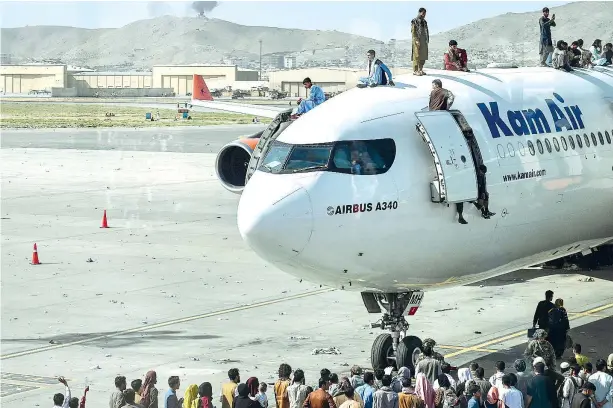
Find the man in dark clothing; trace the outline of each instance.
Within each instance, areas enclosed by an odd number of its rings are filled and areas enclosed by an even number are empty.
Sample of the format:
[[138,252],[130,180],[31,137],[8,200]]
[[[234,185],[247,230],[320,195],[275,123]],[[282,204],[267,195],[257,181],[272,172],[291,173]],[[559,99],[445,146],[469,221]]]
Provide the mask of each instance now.
[[553,291],[549,290],[545,293],[546,299],[539,302],[535,311],[533,322],[533,329],[538,324],[539,328],[546,330],[549,328],[548,315],[549,310],[555,307],[554,303],[552,303],[553,295],[554,295]]
[[579,44],[577,41],[573,41],[571,44],[569,52],[572,53],[572,57],[570,60],[570,66],[573,67],[581,67],[581,58],[582,54],[580,49],[579,48]]
[[545,365],[539,362],[534,365],[534,377],[530,379],[527,385],[528,402],[526,408],[559,408],[559,403],[554,385],[551,379],[544,374],[545,369]]
[[571,408],[591,408],[591,401],[593,397],[596,390],[595,385],[587,381],[582,387],[580,392],[574,396],[571,404]]
[[613,44],[611,43],[606,43],[604,47],[604,49],[601,55],[601,58],[604,59],[603,66],[608,66],[613,64]]
[[553,46],[551,32],[551,27],[556,27],[555,18],[555,14],[553,14],[551,19],[549,19],[549,10],[546,6],[543,10],[543,16],[539,19],[540,35],[540,44],[539,48],[540,60],[540,66],[547,66],[547,60],[553,52]]
[[492,216],[497,214],[489,211],[489,194],[487,191],[486,175],[487,171],[487,167],[483,164],[478,166],[477,173],[478,199],[476,203],[472,202],[477,208],[477,209],[481,210],[483,218],[488,219]]

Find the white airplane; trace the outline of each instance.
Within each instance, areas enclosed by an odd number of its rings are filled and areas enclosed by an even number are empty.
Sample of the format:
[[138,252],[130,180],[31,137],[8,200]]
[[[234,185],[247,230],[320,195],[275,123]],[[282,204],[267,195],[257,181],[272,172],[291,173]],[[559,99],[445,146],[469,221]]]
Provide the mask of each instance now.
[[[418,337],[407,335],[408,324],[404,317],[416,314],[425,291],[467,284],[580,252],[585,254],[613,239],[613,68],[577,69],[569,73],[549,68],[508,68],[480,69],[470,73],[429,70],[426,76],[398,76],[395,87],[355,88],[330,99],[295,120],[289,120],[289,111],[262,106],[252,106],[212,101],[201,76],[194,79],[193,105],[275,119],[264,132],[228,143],[217,155],[216,170],[221,183],[230,191],[241,194],[237,217],[240,235],[259,256],[288,274],[340,289],[360,291],[368,313],[385,313],[373,326],[389,331],[376,339],[371,352],[372,367],[403,366],[413,368],[422,343]],[[433,79],[441,79],[444,87],[456,95],[450,111],[427,111]],[[486,165],[490,208],[496,215],[486,220],[471,203],[478,198],[477,168]],[[455,203],[465,203],[466,226],[459,223]],[[357,172],[351,158],[360,158],[363,168]],[[477,140],[471,149],[467,134]]]

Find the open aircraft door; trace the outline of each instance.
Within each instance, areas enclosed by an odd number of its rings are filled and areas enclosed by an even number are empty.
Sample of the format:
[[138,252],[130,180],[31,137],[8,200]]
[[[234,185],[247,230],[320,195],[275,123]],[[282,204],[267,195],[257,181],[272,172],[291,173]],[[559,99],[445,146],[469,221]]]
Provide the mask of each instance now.
[[427,144],[434,159],[437,172],[437,179],[431,182],[431,196],[433,202],[442,203],[455,203],[473,201],[478,197],[476,171],[470,148],[461,129],[450,112],[446,111],[415,112],[418,120],[417,129]]

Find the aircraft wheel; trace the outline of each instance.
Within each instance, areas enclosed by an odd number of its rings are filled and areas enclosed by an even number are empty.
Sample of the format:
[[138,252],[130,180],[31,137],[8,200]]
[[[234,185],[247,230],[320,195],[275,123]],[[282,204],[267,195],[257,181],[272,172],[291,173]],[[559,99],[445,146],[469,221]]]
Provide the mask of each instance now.
[[410,369],[412,375],[415,375],[416,360],[421,352],[422,342],[418,337],[414,336],[405,336],[399,344],[397,348],[396,359],[398,370],[402,367],[406,367]]
[[393,343],[391,334],[387,333],[383,333],[378,336],[375,340],[372,346],[371,353],[371,361],[373,369],[384,369],[390,366],[395,366],[395,361],[393,347]]

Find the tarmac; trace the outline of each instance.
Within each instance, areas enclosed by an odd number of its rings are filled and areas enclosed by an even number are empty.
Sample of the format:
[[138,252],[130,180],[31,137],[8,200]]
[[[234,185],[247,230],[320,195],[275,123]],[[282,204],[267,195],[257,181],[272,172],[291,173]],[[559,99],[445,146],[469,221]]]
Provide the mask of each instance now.
[[[235,217],[239,196],[226,191],[216,180],[213,166],[217,149],[240,135],[255,133],[262,125],[198,128],[2,131],[2,220],[1,339],[2,391],[0,403],[6,408],[52,406],[52,394],[65,391],[55,378],[63,374],[68,380],[74,395],[80,397],[86,384],[90,386],[87,408],[107,408],[115,375],[125,375],[129,382],[154,368],[158,374],[158,389],[164,393],[169,375],[181,376],[180,396],[190,383],[211,382],[216,396],[229,368],[239,367],[243,381],[252,376],[273,383],[280,362],[305,370],[307,383],[315,385],[321,367],[345,374],[354,363],[368,368],[372,341],[381,332],[369,326],[381,316],[367,314],[358,292],[332,290],[313,282],[302,282],[264,263],[240,240]],[[610,329],[613,324],[613,270],[569,271],[528,269],[473,285],[428,292],[416,316],[409,318],[411,335],[435,338],[438,350],[455,366],[478,360],[491,376],[494,360],[503,359],[510,365],[526,346],[525,330],[530,326],[535,307],[548,288],[564,299],[571,318],[572,335],[594,359],[611,354]],[[337,347],[341,355],[312,354],[313,349]],[[33,243],[37,243],[41,265],[30,265]],[[110,229],[101,228],[101,217],[106,208]],[[272,389],[268,390],[269,401],[274,405]],[[579,281],[591,275],[593,282]]]

